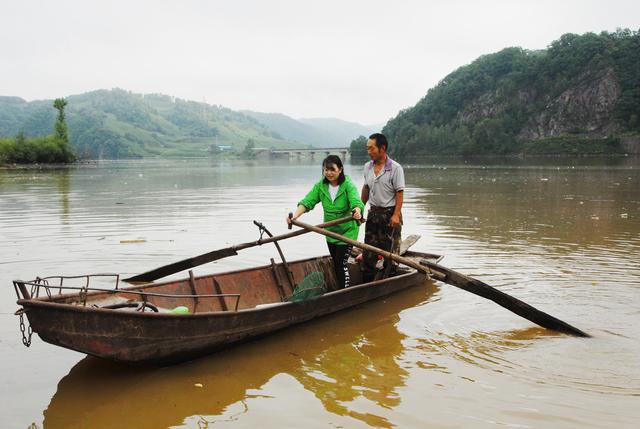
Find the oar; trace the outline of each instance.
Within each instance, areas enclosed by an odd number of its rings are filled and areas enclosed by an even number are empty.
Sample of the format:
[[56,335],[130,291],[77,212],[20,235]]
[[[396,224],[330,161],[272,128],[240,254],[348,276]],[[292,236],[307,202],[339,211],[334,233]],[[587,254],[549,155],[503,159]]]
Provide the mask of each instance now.
[[[122,280],[128,282],[149,282],[188,269],[216,260],[231,256],[237,255],[237,252],[244,249],[269,243],[301,235],[310,232],[305,230],[297,231],[251,242],[244,243],[206,253],[160,267]],[[353,220],[350,216],[314,226],[320,229],[329,227]]]
[[472,293],[491,300],[503,307],[526,319],[543,327],[564,333],[582,337],[589,337],[590,335],[567,323],[537,309],[532,306],[490,286],[476,279],[469,277],[450,269],[425,260],[426,267],[415,261],[361,242],[353,240],[330,231],[324,230],[297,220],[292,220],[292,223],[306,230],[315,232],[344,242],[360,248],[386,257],[432,276],[437,279]]

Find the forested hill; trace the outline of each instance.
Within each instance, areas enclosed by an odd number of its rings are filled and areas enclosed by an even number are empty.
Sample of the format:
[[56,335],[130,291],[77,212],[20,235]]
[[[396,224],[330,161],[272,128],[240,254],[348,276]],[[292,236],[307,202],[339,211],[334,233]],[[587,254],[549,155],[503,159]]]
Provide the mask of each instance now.
[[481,57],[470,64],[459,68],[447,76],[413,107],[402,111],[385,126],[383,131],[390,138],[392,154],[402,156],[421,154],[477,155],[484,154],[549,153],[602,153],[623,151],[619,142],[636,139],[640,132],[640,32],[619,29],[616,33],[565,34],[543,51],[530,51],[514,47]]
[[[224,107],[183,100],[165,95],[152,94],[148,95],[136,94],[119,89],[109,90],[100,90],[67,97],[67,119],[71,143],[77,155],[82,158],[107,159],[153,156],[184,156],[203,155],[220,146],[229,145],[240,152],[250,141],[256,147],[289,147],[297,145],[286,140],[269,128],[249,116]],[[46,135],[51,133],[55,115],[51,100],[27,102],[19,97],[0,97],[0,136],[14,136],[21,132],[28,136]]]

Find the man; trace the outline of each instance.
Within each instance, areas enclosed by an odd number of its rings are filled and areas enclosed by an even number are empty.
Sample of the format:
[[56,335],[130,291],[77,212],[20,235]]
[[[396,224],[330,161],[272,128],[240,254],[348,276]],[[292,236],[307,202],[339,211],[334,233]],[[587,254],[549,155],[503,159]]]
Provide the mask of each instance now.
[[[385,136],[379,132],[370,136],[367,143],[367,151],[371,161],[366,163],[364,167],[364,183],[361,193],[361,199],[363,203],[370,202],[365,231],[365,243],[389,251],[398,251],[400,244],[402,217],[401,212],[403,201],[403,193],[405,185],[404,174],[402,166],[387,156],[388,142]],[[365,251],[363,255],[363,281],[368,282],[374,280],[376,272],[377,254]],[[392,262],[386,261],[385,266]]]

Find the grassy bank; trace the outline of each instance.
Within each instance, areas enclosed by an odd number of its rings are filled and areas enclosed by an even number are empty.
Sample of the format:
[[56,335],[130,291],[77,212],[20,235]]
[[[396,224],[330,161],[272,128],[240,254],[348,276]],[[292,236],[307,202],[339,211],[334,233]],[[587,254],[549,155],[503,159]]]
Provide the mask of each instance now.
[[54,136],[49,136],[29,138],[19,135],[18,137],[9,139],[0,139],[0,163],[5,164],[59,163],[69,163],[75,161],[75,156],[68,143]]

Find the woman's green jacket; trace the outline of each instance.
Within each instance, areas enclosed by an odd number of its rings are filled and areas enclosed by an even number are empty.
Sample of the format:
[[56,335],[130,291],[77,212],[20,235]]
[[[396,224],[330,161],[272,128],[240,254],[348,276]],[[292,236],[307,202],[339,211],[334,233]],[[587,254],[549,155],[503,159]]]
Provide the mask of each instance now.
[[[344,217],[350,216],[352,211],[355,207],[359,207],[364,216],[364,205],[360,198],[356,187],[351,180],[349,176],[345,176],[344,182],[340,184],[335,200],[332,201],[329,191],[329,184],[322,179],[315,184],[311,190],[298,204],[304,206],[308,212],[313,209],[321,201],[324,212],[324,222],[327,222]],[[354,240],[358,240],[359,225],[356,221],[346,222],[326,229],[339,234]],[[327,236],[327,242],[341,245],[345,245],[345,243]]]

